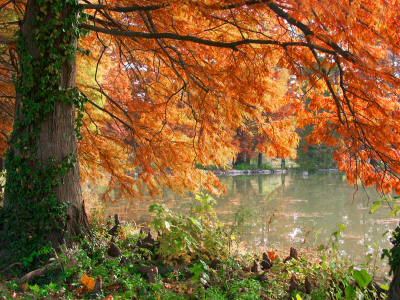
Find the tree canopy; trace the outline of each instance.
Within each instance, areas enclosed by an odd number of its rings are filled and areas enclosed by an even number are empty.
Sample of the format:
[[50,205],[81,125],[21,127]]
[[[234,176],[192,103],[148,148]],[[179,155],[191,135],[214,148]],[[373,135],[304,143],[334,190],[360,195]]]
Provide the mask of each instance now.
[[[363,181],[367,186],[377,183],[378,188],[387,192],[392,188],[400,192],[398,139],[399,83],[396,60],[399,50],[397,1],[365,1],[209,1],[108,1],[103,4],[82,1],[79,5],[87,19],[79,27],[89,32],[78,43],[78,89],[88,97],[80,130],[79,155],[83,178],[100,176],[99,169],[111,174],[110,187],[120,187],[126,196],[137,197],[144,187],[153,194],[159,193],[159,187],[164,186],[176,191],[205,187],[212,191],[222,187],[214,176],[196,169],[194,165],[226,165],[237,151],[231,139],[234,129],[246,130],[246,120],[257,121],[259,132],[267,137],[260,147],[267,155],[283,157],[291,156],[298,140],[294,128],[315,124],[309,143],[325,143],[338,149],[334,157],[341,169],[346,171],[351,182]],[[1,97],[3,114],[12,115],[10,73],[16,71],[13,34],[24,17],[26,3],[2,0],[0,12],[8,18],[1,25],[2,58]],[[2,117],[1,130],[10,125],[9,118]],[[134,170],[140,174],[137,179],[128,175]],[[273,118],[284,110],[286,118]],[[376,166],[369,163],[371,159],[380,162]],[[306,110],[305,98],[311,99]]]

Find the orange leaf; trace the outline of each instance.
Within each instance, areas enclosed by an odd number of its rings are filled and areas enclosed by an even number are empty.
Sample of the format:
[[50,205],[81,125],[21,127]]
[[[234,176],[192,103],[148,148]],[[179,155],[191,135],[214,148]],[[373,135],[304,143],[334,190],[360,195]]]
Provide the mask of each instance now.
[[271,261],[273,261],[279,258],[280,257],[276,254],[275,253],[272,249],[271,251],[268,251],[268,257],[269,257]]
[[95,284],[95,282],[93,278],[89,277],[84,273],[83,277],[79,280],[79,283],[83,285],[84,287],[85,288],[91,291],[93,291]]

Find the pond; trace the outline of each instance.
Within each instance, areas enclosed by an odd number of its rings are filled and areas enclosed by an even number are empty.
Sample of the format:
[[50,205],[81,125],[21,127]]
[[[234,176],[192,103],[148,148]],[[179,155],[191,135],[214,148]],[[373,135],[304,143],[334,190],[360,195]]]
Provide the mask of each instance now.
[[[338,229],[339,224],[345,225],[346,229],[340,238],[338,247],[340,251],[361,263],[368,251],[365,245],[377,244],[379,248],[390,248],[389,238],[391,234],[382,235],[388,230],[392,231],[400,221],[396,218],[386,219],[390,211],[389,207],[382,207],[373,214],[369,214],[372,203],[381,198],[373,188],[351,187],[344,173],[334,172],[317,172],[313,174],[308,174],[304,172],[290,172],[292,173],[248,176],[222,176],[218,178],[227,186],[227,193],[217,198],[216,210],[221,221],[232,225],[236,213],[247,216],[243,237],[249,248],[260,247],[271,249],[288,249],[291,245],[300,248],[326,244],[333,232]],[[124,220],[130,221],[134,220],[138,224],[148,223],[151,219],[151,215],[147,211],[149,204],[156,202],[149,197],[145,197],[141,202],[132,203],[125,201],[121,201],[115,204],[109,204],[106,210],[106,214],[121,213]],[[189,194],[185,197],[179,197],[165,190],[162,203],[174,211],[179,211],[183,209],[185,204],[193,201],[195,195]],[[378,265],[386,267],[386,263],[378,262]]]

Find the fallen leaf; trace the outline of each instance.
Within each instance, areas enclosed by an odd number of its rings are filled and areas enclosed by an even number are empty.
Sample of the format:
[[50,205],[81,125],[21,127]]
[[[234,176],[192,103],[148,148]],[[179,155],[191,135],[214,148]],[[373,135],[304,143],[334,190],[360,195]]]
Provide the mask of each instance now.
[[280,257],[276,254],[275,253],[274,251],[268,251],[267,254],[268,252],[268,257],[269,257],[271,261],[273,261],[279,258]]
[[95,283],[94,279],[88,276],[84,273],[83,277],[79,280],[80,285],[81,284],[87,289],[91,291],[93,291],[95,284]]
[[28,290],[28,286],[26,282],[23,282],[21,286],[22,290],[25,292]]
[[102,300],[113,300],[113,296],[112,295],[108,295]]
[[106,288],[108,290],[117,290],[123,288],[121,286],[117,285],[113,285]]

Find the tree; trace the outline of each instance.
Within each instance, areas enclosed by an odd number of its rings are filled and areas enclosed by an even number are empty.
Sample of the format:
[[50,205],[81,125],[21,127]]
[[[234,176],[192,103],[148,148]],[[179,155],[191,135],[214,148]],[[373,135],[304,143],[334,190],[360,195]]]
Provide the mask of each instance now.
[[[235,165],[244,163],[250,166],[250,159],[257,156],[256,149],[258,150],[258,166],[262,165],[262,153],[264,152],[271,157],[279,156],[290,157],[295,157],[295,146],[297,146],[297,140],[294,127],[295,119],[292,114],[290,104],[283,102],[277,108],[263,112],[259,119],[249,120],[244,120],[241,127],[235,129],[236,134],[233,138],[233,144],[238,147],[238,152]],[[292,91],[289,85],[290,81],[287,71],[279,69],[274,72],[273,77],[275,81],[275,98],[280,99],[291,95]],[[289,144],[292,148],[285,146],[284,153],[274,145],[286,144],[278,142],[279,139],[287,140],[288,139],[293,139]],[[273,129],[273,135],[269,134],[261,124],[270,124]],[[279,130],[284,127],[283,131]]]
[[[352,183],[362,180],[367,187],[376,184],[379,190],[400,192],[399,123],[398,75],[387,54],[399,55],[398,12],[396,1],[379,1],[369,2],[308,0],[277,2],[269,0],[251,1],[147,1],[108,1],[106,5],[89,2],[34,0],[16,2],[1,0],[0,9],[14,13],[14,27],[21,27],[14,42],[1,31],[0,42],[18,52],[17,94],[14,128],[7,157],[7,186],[3,213],[6,217],[3,240],[11,250],[17,241],[23,241],[29,251],[34,247],[29,241],[43,236],[43,229],[48,233],[38,243],[49,241],[55,246],[80,234],[86,234],[86,219],[80,194],[76,136],[85,138],[79,145],[81,164],[84,170],[97,170],[100,165],[111,174],[111,182],[131,196],[140,195],[144,187],[154,194],[160,193],[160,185],[178,192],[187,189],[196,190],[202,182],[211,192],[223,188],[215,177],[196,170],[195,165],[224,165],[235,155],[235,148],[230,141],[232,124],[240,125],[245,120],[257,120],[262,131],[272,139],[261,148],[277,157],[286,157],[297,141],[293,126],[315,125],[310,137],[312,142],[323,142],[338,149],[333,157]],[[76,60],[89,59],[75,53],[90,49],[98,60],[94,76],[97,86],[91,80],[75,89]],[[292,93],[281,93],[272,73],[278,68],[286,70],[296,79]],[[262,115],[276,112],[285,105],[293,117],[274,122]],[[11,216],[17,212],[31,227],[25,232],[18,231],[20,224]],[[125,174],[134,167],[140,173],[137,180]],[[309,112],[304,107],[302,97],[310,97]],[[309,82],[309,89],[303,93],[300,82]],[[329,76],[334,69],[339,73],[337,82]],[[369,163],[370,159],[382,162],[374,166]],[[85,29],[91,32],[85,38],[81,35]],[[39,223],[48,217],[50,223]]]
[[312,130],[312,126],[307,126],[303,129],[298,131],[301,138],[299,146],[297,150],[297,155],[296,162],[302,169],[307,170],[330,169],[338,168],[336,164],[333,160],[333,157],[335,149],[332,148],[323,143],[319,145],[314,145],[310,144],[306,141],[305,137],[309,135]]

